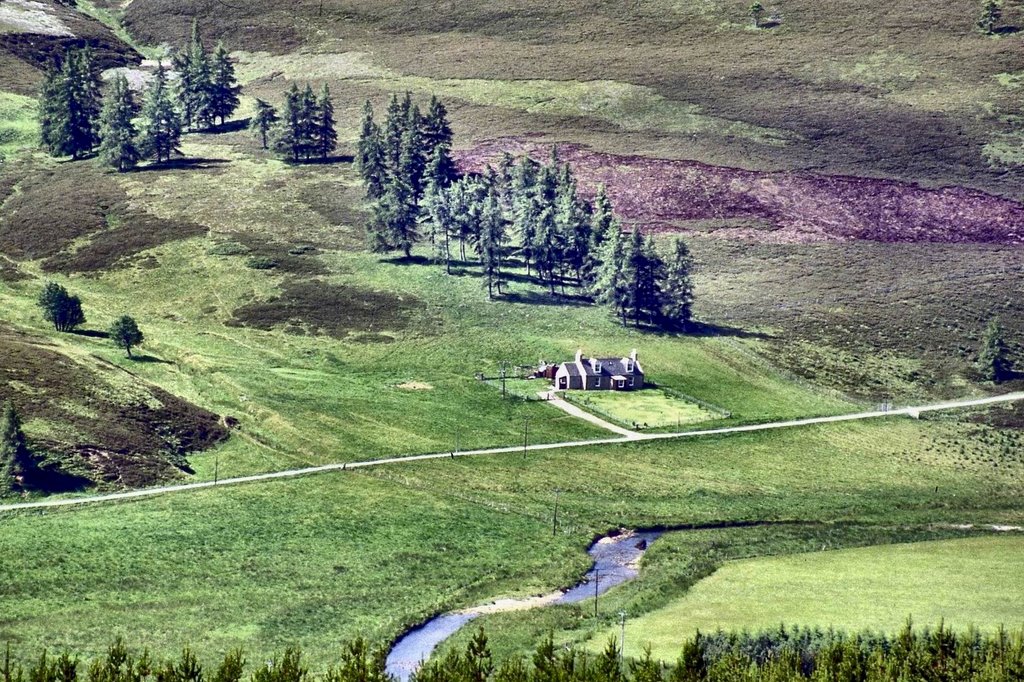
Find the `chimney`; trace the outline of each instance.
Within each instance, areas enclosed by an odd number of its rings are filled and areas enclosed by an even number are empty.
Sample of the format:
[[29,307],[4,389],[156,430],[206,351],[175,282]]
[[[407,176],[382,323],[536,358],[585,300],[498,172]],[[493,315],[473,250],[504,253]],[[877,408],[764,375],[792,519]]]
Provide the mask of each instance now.
[[637,349],[632,349],[632,350],[629,357],[635,363],[637,359]]
[[579,363],[581,361],[582,357],[582,349],[578,349],[575,356],[575,362]]

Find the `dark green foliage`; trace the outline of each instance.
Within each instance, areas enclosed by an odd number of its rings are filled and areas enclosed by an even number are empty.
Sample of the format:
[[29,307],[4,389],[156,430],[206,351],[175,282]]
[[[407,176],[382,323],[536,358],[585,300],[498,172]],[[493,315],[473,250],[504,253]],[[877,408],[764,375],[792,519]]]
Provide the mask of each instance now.
[[303,159],[309,160],[314,155],[324,157],[333,149],[337,139],[333,114],[333,109],[328,90],[324,89],[319,102],[308,82],[303,90],[299,90],[297,84],[293,83],[291,88],[285,94],[285,102],[280,118],[274,130],[272,138],[272,147],[276,153],[297,162]]
[[368,225],[368,231],[374,252],[383,253],[399,250],[408,258],[411,254],[411,249],[420,239],[417,217],[418,209],[412,187],[398,179],[392,179],[387,186],[383,195],[373,206],[373,213]]
[[592,292],[598,302],[611,307],[614,313],[620,316],[624,327],[630,303],[630,286],[626,271],[626,262],[627,246],[621,228],[614,222],[602,246],[600,257],[600,265],[597,270]]
[[692,310],[694,299],[694,290],[691,273],[693,266],[692,256],[685,242],[680,238],[675,238],[672,255],[665,268],[665,277],[659,284],[661,299],[661,317],[665,326],[681,329],[686,329],[692,321]]
[[1012,377],[1013,367],[1009,353],[998,318],[993,318],[986,327],[978,354],[977,363],[979,371],[983,379],[998,383]]
[[36,304],[42,309],[44,319],[52,323],[57,331],[66,332],[72,331],[76,327],[83,324],[86,320],[79,297],[70,295],[63,286],[53,282],[47,282]]
[[761,23],[761,19],[764,13],[764,6],[759,2],[755,2],[750,5],[749,10],[748,10],[752,20],[754,28],[760,28]]
[[1002,16],[1002,8],[999,0],[983,0],[982,11],[977,23],[978,28],[982,30],[987,35],[992,35],[996,27]]
[[119,74],[113,79],[104,101],[100,121],[100,130],[101,140],[98,155],[103,163],[122,172],[135,166],[141,157],[136,143],[136,132],[133,120],[137,114],[138,109],[127,81],[123,75]]
[[429,158],[439,146],[452,147],[453,133],[448,118],[446,107],[436,96],[432,96],[426,116],[422,120],[422,133],[424,144],[424,155]]
[[610,199],[608,198],[605,186],[602,184],[598,188],[593,204],[591,218],[591,229],[594,249],[599,248],[607,237],[611,229],[614,219],[613,211]]
[[123,315],[114,322],[109,331],[110,337],[116,346],[126,351],[128,358],[132,357],[131,348],[143,344],[144,336],[133,317],[127,315]]
[[480,218],[480,234],[478,250],[480,254],[483,273],[484,285],[487,289],[489,298],[494,298],[495,289],[500,296],[502,284],[502,265],[504,258],[504,248],[506,237],[506,225],[499,201],[496,188],[491,187],[483,206]]
[[633,230],[626,258],[625,275],[629,291],[628,299],[635,325],[639,326],[641,319],[646,318],[648,323],[654,324],[660,315],[662,299],[659,285],[665,277],[665,264],[654,248],[653,240],[645,239],[639,230]]
[[213,94],[213,78],[209,56],[202,42],[197,23],[194,19],[189,45],[173,57],[174,70],[178,73],[177,95],[181,108],[181,121],[184,127],[202,129],[210,127],[214,121]]
[[244,675],[246,660],[241,649],[236,648],[228,652],[217,668],[217,670],[212,678],[211,682],[241,682]]
[[210,60],[210,87],[208,99],[209,106],[208,113],[211,119],[215,117],[219,119],[221,125],[236,111],[240,103],[239,96],[241,89],[237,84],[234,67],[225,48],[219,43]]
[[323,159],[327,158],[330,153],[334,151],[337,143],[337,133],[335,127],[334,109],[328,86],[324,84],[316,103],[315,120],[313,135],[315,152]]
[[302,660],[301,650],[296,647],[288,647],[280,659],[276,657],[272,659],[264,666],[257,667],[251,677],[252,682],[305,682],[309,677],[309,672]]
[[0,493],[9,492],[23,488],[37,467],[37,462],[28,446],[23,432],[20,418],[11,400],[6,400],[0,413]]
[[264,149],[268,149],[268,141],[270,132],[279,119],[278,114],[275,108],[267,102],[257,97],[255,105],[255,111],[250,121],[249,129],[259,138]]
[[39,118],[42,144],[52,156],[70,156],[75,160],[92,151],[99,142],[98,122],[101,106],[99,75],[93,61],[91,51],[87,48],[69,51],[61,68],[48,70],[40,95]]
[[155,80],[148,88],[141,114],[143,125],[141,144],[143,154],[154,159],[158,162],[170,160],[172,154],[180,153],[180,140],[182,132],[182,122],[172,100],[165,70],[161,65],[157,71]]
[[387,169],[382,134],[380,128],[374,120],[374,114],[372,105],[368,99],[364,106],[364,114],[357,149],[356,164],[366,186],[367,199],[378,199],[383,195],[385,183],[387,182]]
[[392,682],[392,678],[386,673],[386,665],[387,649],[380,647],[371,649],[364,638],[359,638],[343,645],[340,662],[337,668],[329,668],[322,682]]

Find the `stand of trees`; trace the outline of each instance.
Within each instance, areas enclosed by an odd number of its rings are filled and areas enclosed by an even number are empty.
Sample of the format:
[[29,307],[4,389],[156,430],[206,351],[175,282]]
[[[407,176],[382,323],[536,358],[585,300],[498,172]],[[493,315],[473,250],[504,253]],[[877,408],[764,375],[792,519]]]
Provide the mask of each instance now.
[[101,82],[89,48],[69,51],[62,64],[51,67],[47,72],[40,95],[39,118],[42,145],[52,156],[68,156],[79,159],[97,150],[101,162],[122,172],[131,169],[145,157],[161,163],[180,151],[180,139],[184,129],[202,130],[210,128],[219,120],[221,124],[237,110],[240,92],[233,66],[224,47],[220,44],[211,55],[205,48],[194,23],[190,44],[172,59],[179,78],[175,87],[170,84],[163,65],[159,65],[155,78],[146,90],[141,109],[124,76],[118,74],[112,79],[101,102]]
[[260,140],[263,148],[270,148],[280,156],[295,162],[317,158],[326,160],[336,147],[337,136],[333,102],[327,84],[323,85],[319,95],[315,95],[308,82],[302,91],[294,82],[285,95],[281,113],[264,100],[257,100],[256,112],[250,122],[250,129]]
[[366,102],[356,158],[374,212],[367,226],[372,250],[382,253],[400,251],[408,258],[415,246],[425,241],[431,245],[435,260],[451,275],[453,261],[464,265],[472,257],[479,262],[484,287],[490,297],[500,296],[510,267],[522,267],[554,296],[572,285],[612,308],[622,321],[683,329],[691,323],[694,292],[691,279],[692,259],[685,244],[677,239],[667,257],[637,231],[625,235],[603,187],[599,188],[593,203],[583,200],[572,167],[560,161],[554,151],[544,165],[527,156],[516,159],[506,153],[496,168],[489,166],[484,173],[460,176],[451,157],[452,132],[443,103],[434,98],[425,117],[407,94],[403,101],[393,96],[382,125],[375,120],[372,105]]
[[[556,646],[550,636],[527,659],[516,657],[495,661],[485,632],[479,629],[463,650],[451,648],[445,656],[426,662],[412,677],[413,682],[803,682],[808,680],[836,682],[1009,682],[1024,679],[1024,631],[1011,634],[1003,630],[983,636],[975,630],[957,634],[940,625],[937,629],[913,630],[909,624],[894,637],[866,633],[855,635],[805,628],[779,629],[758,633],[697,635],[684,641],[679,657],[669,665],[653,659],[649,650],[636,659],[624,661],[614,638],[601,653],[592,654],[570,646]],[[54,657],[44,652],[26,670],[12,663],[9,644],[0,673],[3,682],[78,682],[86,677],[93,682],[241,682],[246,676],[247,661],[241,649],[228,652],[214,669],[206,670],[187,646],[177,659],[159,661],[147,652],[135,654],[119,638],[104,655],[86,663],[66,652]],[[311,673],[299,649],[292,646],[264,663],[262,656],[248,677],[249,682],[397,682],[386,670],[386,649],[370,647],[362,638],[343,644],[336,663],[319,676]]]

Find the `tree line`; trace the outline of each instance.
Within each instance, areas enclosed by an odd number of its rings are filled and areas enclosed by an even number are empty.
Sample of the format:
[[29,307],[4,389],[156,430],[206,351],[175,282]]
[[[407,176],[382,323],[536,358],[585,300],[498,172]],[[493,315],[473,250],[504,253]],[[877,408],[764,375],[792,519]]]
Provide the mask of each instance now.
[[483,284],[490,297],[501,296],[512,268],[521,267],[554,296],[570,285],[612,308],[622,321],[685,329],[691,321],[694,293],[691,275],[693,262],[685,243],[676,238],[668,255],[658,250],[652,237],[644,237],[638,229],[625,233],[604,188],[599,187],[593,203],[582,198],[572,165],[560,161],[554,148],[546,164],[525,156],[517,159],[506,153],[498,164],[478,174],[460,174],[451,158],[452,132],[444,105],[434,97],[425,116],[408,94],[401,100],[393,96],[382,125],[376,122],[372,105],[366,102],[356,158],[373,211],[367,227],[372,250],[382,253],[400,251],[407,259],[418,244],[429,243],[435,260],[451,275],[453,262],[465,264],[471,255],[478,262]]
[[[639,658],[625,661],[614,638],[597,655],[569,646],[556,646],[550,636],[537,647],[530,658],[512,657],[496,662],[483,629],[477,631],[463,650],[451,647],[445,655],[426,662],[412,677],[413,682],[796,682],[807,680],[826,682],[1009,682],[1024,679],[1024,631],[1011,634],[1002,629],[985,636],[973,630],[957,634],[941,625],[935,629],[914,630],[909,624],[893,637],[870,634],[849,635],[809,628],[737,634],[733,633],[697,634],[684,642],[680,655],[671,665],[654,659],[647,648]],[[0,673],[0,682],[74,682],[87,677],[90,682],[241,682],[246,676],[247,659],[240,649],[229,651],[213,669],[206,669],[187,646],[178,658],[158,661],[146,651],[135,655],[119,638],[102,655],[86,663],[66,652],[52,657],[45,651],[26,669],[12,663],[9,644]],[[283,654],[257,665],[247,677],[250,682],[397,682],[386,670],[386,649],[372,647],[360,637],[341,646],[336,662],[320,675],[312,675],[300,649],[291,646]]]
[[47,69],[40,94],[39,117],[41,145],[52,155],[80,159],[95,152],[103,163],[122,172],[133,168],[142,160],[166,161],[180,151],[180,139],[185,130],[205,130],[213,127],[218,119],[222,125],[238,108],[240,90],[226,49],[221,44],[211,53],[205,48],[194,23],[190,43],[173,57],[173,65],[179,77],[173,85],[162,62],[139,102],[123,74],[116,73],[103,94],[102,79],[89,48],[70,50],[63,60]]

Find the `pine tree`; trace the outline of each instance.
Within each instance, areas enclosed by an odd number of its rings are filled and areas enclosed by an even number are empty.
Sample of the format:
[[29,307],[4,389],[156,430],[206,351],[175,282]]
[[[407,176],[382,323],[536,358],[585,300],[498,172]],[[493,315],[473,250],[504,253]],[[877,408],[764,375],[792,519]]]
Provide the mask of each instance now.
[[485,285],[488,291],[489,298],[493,298],[495,289],[500,296],[502,284],[502,267],[506,234],[505,222],[496,188],[491,187],[482,208],[480,220],[480,253]]
[[447,274],[451,274],[451,259],[450,240],[452,235],[456,233],[456,222],[450,209],[450,200],[451,188],[440,187],[434,179],[428,179],[427,187],[424,193],[423,208],[429,221],[430,237],[431,242],[434,246],[435,258],[436,262],[444,261]]
[[28,447],[21,425],[21,421],[12,401],[8,399],[4,404],[0,417],[0,492],[10,492],[24,487],[37,465],[32,453]]
[[356,165],[362,177],[367,189],[367,197],[371,199],[379,198],[383,193],[387,172],[381,141],[381,131],[374,119],[374,110],[370,101],[366,100],[363,111],[363,118],[357,148]]
[[406,258],[410,258],[412,248],[419,241],[418,209],[414,200],[411,187],[399,178],[394,178],[387,186],[383,195],[374,205],[373,214],[368,226],[373,251],[377,252],[402,251]]
[[422,135],[424,147],[424,155],[429,158],[439,146],[443,145],[451,148],[453,140],[453,133],[449,121],[446,107],[436,96],[432,96],[427,114],[422,121]]
[[209,114],[211,118],[216,117],[220,119],[220,124],[224,125],[226,119],[233,115],[240,103],[239,96],[241,89],[237,84],[234,66],[231,61],[226,50],[222,44],[218,44],[210,62]]
[[605,187],[602,183],[597,190],[592,209],[591,220],[591,229],[593,237],[593,246],[599,248],[609,232],[614,220],[613,208]]
[[173,57],[173,65],[178,74],[177,95],[181,110],[181,124],[186,128],[206,129],[213,125],[215,116],[212,102],[213,88],[213,80],[209,56],[201,39],[197,21],[193,20],[191,35],[188,46]]
[[385,162],[389,172],[394,173],[398,167],[402,151],[402,141],[405,131],[405,125],[408,117],[407,110],[403,108],[403,104],[399,101],[396,95],[392,95],[387,111],[385,124],[383,132],[383,149]]
[[53,324],[56,331],[69,332],[86,321],[80,298],[69,294],[65,287],[54,282],[48,282],[44,287],[37,301],[37,306],[42,310],[44,319]]
[[531,267],[533,263],[533,244],[535,240],[537,221],[540,214],[540,208],[536,190],[538,170],[538,164],[525,155],[516,167],[513,177],[511,195],[513,229],[518,238],[520,245],[520,252],[529,276]]
[[98,152],[99,157],[102,162],[122,172],[134,167],[138,162],[141,156],[136,144],[136,131],[133,120],[137,113],[137,107],[127,80],[122,74],[117,74],[113,80],[104,101],[100,122],[101,143]]
[[62,147],[61,138],[65,126],[66,110],[64,78],[64,71],[58,64],[54,63],[45,71],[43,84],[40,91],[38,110],[38,117],[40,132],[40,143],[50,154],[55,156],[60,155]]
[[564,256],[565,264],[575,272],[577,283],[582,285],[585,272],[589,267],[591,258],[592,232],[588,207],[578,196],[577,183],[571,172],[570,167],[566,165],[562,180],[559,185],[556,201],[556,222],[566,246]]
[[297,135],[300,142],[301,152],[304,158],[308,159],[317,152],[316,146],[317,132],[317,122],[319,109],[316,97],[311,86],[308,82],[301,94],[300,103],[300,115]]
[[1009,353],[998,318],[993,318],[988,324],[984,333],[978,355],[977,362],[979,371],[985,380],[998,383],[1010,378],[1013,373],[1013,368]]
[[661,313],[662,302],[660,286],[665,277],[665,264],[655,249],[653,239],[646,240],[637,228],[633,230],[626,258],[625,272],[629,287],[629,306],[632,311],[635,325],[639,327],[642,318],[646,317],[648,322],[653,324]]
[[627,247],[623,233],[617,222],[613,222],[601,249],[601,256],[593,288],[593,294],[599,303],[610,306],[615,314],[621,317],[623,326],[626,326],[631,287],[626,271],[626,255]]
[[144,335],[133,318],[127,315],[123,315],[114,322],[109,331],[110,337],[116,346],[126,351],[128,358],[132,357],[131,348],[142,344],[144,340]]
[[987,35],[991,35],[995,32],[995,28],[1002,16],[1002,8],[999,0],[983,0],[982,12],[977,22],[977,26]]
[[326,159],[335,148],[337,143],[337,133],[335,127],[334,108],[329,89],[325,82],[316,103],[316,110],[314,119],[313,140],[314,149],[322,159]]
[[39,119],[42,143],[52,156],[70,156],[76,160],[92,151],[99,142],[98,120],[101,108],[100,81],[92,59],[92,52],[87,48],[69,52],[59,72],[51,71],[44,80],[39,111]]
[[257,97],[255,105],[255,112],[250,122],[249,129],[261,140],[262,148],[267,150],[268,146],[268,137],[272,129],[279,119],[276,109],[269,103]]
[[293,162],[298,162],[303,149],[302,132],[302,95],[296,83],[292,83],[291,87],[285,94],[285,99],[279,123],[272,137],[272,146],[275,152],[280,155],[290,157]]
[[[402,138],[399,164],[394,174],[399,180],[407,185],[412,191],[413,202],[418,202],[423,193],[424,185],[424,176],[426,168],[426,160],[423,156],[422,139],[419,127],[410,125],[406,128]],[[410,111],[416,112],[415,107]]]
[[674,241],[672,259],[668,262],[664,280],[661,285],[661,292],[662,304],[661,315],[666,325],[684,330],[688,328],[692,320],[692,308],[694,300],[694,290],[691,274],[693,266],[693,260],[686,244],[680,237]]
[[556,274],[562,261],[564,250],[563,238],[558,228],[555,209],[552,205],[548,205],[541,208],[537,221],[536,231],[531,249],[538,274],[542,280],[547,282],[551,294],[555,295]]
[[147,91],[141,114],[143,126],[141,141],[142,152],[147,156],[153,157],[157,163],[170,160],[173,153],[180,153],[180,140],[182,132],[181,121],[172,101],[165,71],[161,64],[158,70],[155,79]]

